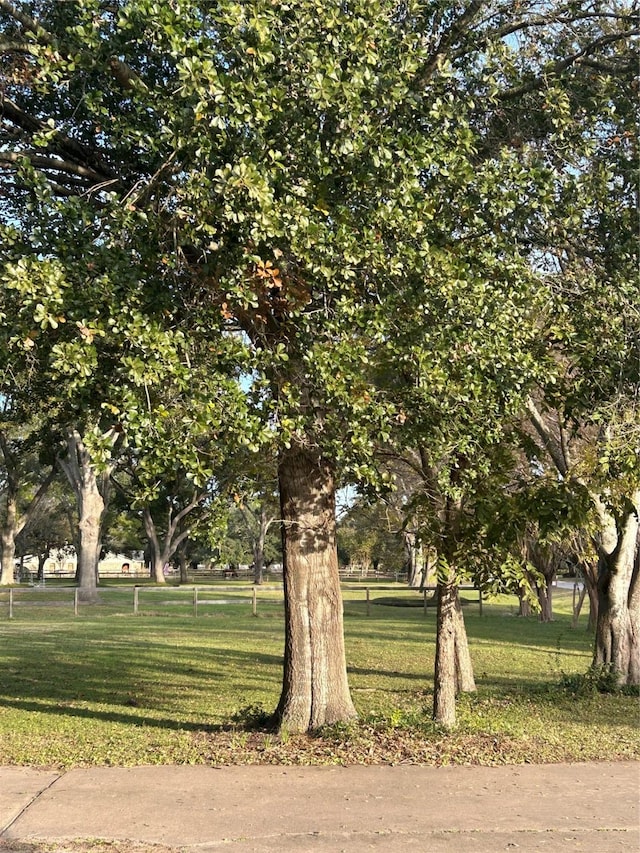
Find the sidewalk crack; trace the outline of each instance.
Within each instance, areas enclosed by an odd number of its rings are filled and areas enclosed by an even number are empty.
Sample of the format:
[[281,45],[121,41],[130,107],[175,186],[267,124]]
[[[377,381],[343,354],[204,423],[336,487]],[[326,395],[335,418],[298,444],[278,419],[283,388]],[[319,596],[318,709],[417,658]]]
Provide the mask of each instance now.
[[53,779],[44,787],[39,790],[6,825],[0,828],[0,840],[4,837],[6,832],[37,802],[42,795],[50,790],[66,773],[61,773]]

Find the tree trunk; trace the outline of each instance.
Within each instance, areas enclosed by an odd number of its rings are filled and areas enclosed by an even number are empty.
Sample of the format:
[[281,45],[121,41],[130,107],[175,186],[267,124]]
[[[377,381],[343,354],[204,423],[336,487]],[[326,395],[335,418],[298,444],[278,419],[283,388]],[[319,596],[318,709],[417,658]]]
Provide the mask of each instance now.
[[177,552],[179,567],[180,584],[187,584],[189,581],[188,571],[189,563],[187,549],[187,543],[185,539],[181,545]]
[[145,507],[143,511],[143,522],[148,541],[148,546],[150,554],[150,577],[156,583],[165,585],[166,581],[164,574],[164,566],[173,553],[168,554],[168,549],[165,541],[165,547],[161,546],[156,527],[149,508]]
[[274,717],[281,728],[293,732],[306,732],[325,725],[353,718],[357,715],[350,696],[347,678],[344,644],[342,607],[336,543],[335,502],[335,485],[330,467],[310,450],[297,445],[281,452],[278,469],[281,507],[285,606],[285,649],[282,693]]
[[77,559],[76,580],[83,600],[91,600],[97,598],[98,572],[98,563],[100,558],[101,546],[102,525],[106,509],[105,501],[100,493],[94,473],[91,469],[87,472],[79,494],[79,548]]
[[259,523],[258,532],[253,542],[253,574],[254,584],[259,585],[263,584],[264,562],[264,548],[269,525],[269,521],[266,508],[263,506],[260,510]]
[[447,728],[454,728],[456,721],[456,695],[460,692],[475,692],[476,688],[463,614],[456,581],[438,582],[437,626],[433,716],[434,720]]
[[476,692],[476,687],[468,641],[462,608],[458,592],[456,591],[454,606],[455,644],[456,674],[456,684],[458,692]]
[[412,588],[418,588],[423,584],[424,576],[422,557],[422,546],[414,532],[403,531],[403,539],[406,557],[408,586]]
[[587,627],[587,631],[594,632],[597,630],[598,618],[598,605],[599,599],[597,587],[594,588],[591,584],[586,584],[586,588],[589,601],[589,615]]
[[519,611],[518,615],[522,617],[527,618],[532,615],[532,610],[531,605],[529,601],[526,597],[522,590],[518,589],[519,607]]
[[543,585],[535,584],[536,593],[540,607],[539,621],[546,623],[553,621],[553,608],[552,585],[552,578],[545,576]]
[[0,563],[1,567],[0,578],[0,585],[11,585],[15,583],[15,543],[17,523],[17,499],[10,488],[7,493],[6,506],[6,512],[3,526],[0,532]]
[[38,563],[37,580],[39,583],[43,583],[45,578],[44,569],[45,563],[48,558],[49,554],[49,549],[47,548],[46,550],[38,554]]
[[6,507],[3,524],[0,533],[0,586],[15,584],[15,561],[16,539],[31,519],[54,477],[54,468],[42,481],[23,512],[19,513],[18,502],[19,488],[18,467],[13,456],[8,449],[4,439],[1,443],[6,472]]
[[601,548],[599,573],[598,596],[598,617],[594,657],[594,665],[610,668],[615,674],[619,686],[640,684],[640,634],[639,543],[640,532],[637,512],[629,512],[618,535],[616,547],[609,551]]
[[58,462],[74,491],[78,506],[78,528],[76,581],[83,601],[97,600],[98,569],[101,547],[102,529],[108,501],[110,468],[97,475],[88,451],[79,432],[74,429],[67,433],[67,456],[59,458]]
[[438,584],[437,621],[433,717],[436,722],[448,728],[454,728],[456,721],[456,691],[457,687],[456,646],[456,609],[457,585],[454,581],[440,582]]
[[581,558],[578,563],[578,568],[577,579],[582,580],[589,600],[589,614],[587,630],[592,632],[596,632],[598,617],[598,602],[599,594],[598,590],[599,582],[599,564],[596,559],[587,561]]

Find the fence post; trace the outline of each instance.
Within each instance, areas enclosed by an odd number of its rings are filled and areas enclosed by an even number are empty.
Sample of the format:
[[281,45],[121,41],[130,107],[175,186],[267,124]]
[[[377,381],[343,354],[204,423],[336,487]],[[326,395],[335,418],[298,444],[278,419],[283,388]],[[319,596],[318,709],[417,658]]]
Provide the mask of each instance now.
[[76,587],[74,591],[74,615],[78,617],[78,611],[79,593],[79,589]]
[[134,598],[133,605],[134,615],[138,615],[139,603],[139,588],[136,584],[134,587]]
[[370,598],[370,589],[367,585],[366,590],[366,615],[369,616],[371,615]]
[[426,617],[428,612],[427,607],[427,590],[425,587],[423,590],[423,613],[424,617]]
[[198,588],[194,587],[193,595],[193,599],[194,617],[198,617]]
[[252,588],[252,615],[257,618],[257,590],[254,585]]
[[13,590],[11,587],[9,590],[9,619],[13,619]]
[[483,593],[481,588],[478,590],[479,594],[479,615],[482,616],[483,614]]

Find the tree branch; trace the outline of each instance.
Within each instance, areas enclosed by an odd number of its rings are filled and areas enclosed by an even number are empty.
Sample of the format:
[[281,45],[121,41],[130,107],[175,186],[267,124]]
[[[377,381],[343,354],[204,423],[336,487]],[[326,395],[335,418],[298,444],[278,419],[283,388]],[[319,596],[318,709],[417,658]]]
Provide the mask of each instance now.
[[77,164],[70,161],[41,155],[33,151],[23,151],[18,153],[8,152],[0,152],[0,162],[15,164],[20,162],[23,157],[28,158],[31,163],[35,168],[44,169],[48,169],[74,175],[94,181],[102,182],[104,178],[92,169]]
[[47,492],[49,487],[55,476],[55,466],[52,466],[51,470],[45,479],[40,485],[28,507],[21,519],[16,528],[16,535],[18,535],[32,519],[39,505]]
[[0,9],[23,26],[26,30],[32,32],[40,40],[48,44],[54,43],[54,39],[36,20],[17,8],[7,0],[0,0]]
[[553,462],[560,474],[564,477],[568,474],[568,466],[560,445],[545,422],[541,414],[532,399],[528,398],[526,402],[526,407],[530,417],[531,422],[542,441]]
[[556,77],[573,65],[579,64],[583,58],[588,57],[602,47],[624,40],[640,36],[640,30],[635,29],[625,33],[607,35],[595,40],[581,50],[562,60],[557,61],[540,76],[535,77],[523,85],[504,91],[497,97],[501,100],[512,100],[540,89],[547,84],[550,77]]

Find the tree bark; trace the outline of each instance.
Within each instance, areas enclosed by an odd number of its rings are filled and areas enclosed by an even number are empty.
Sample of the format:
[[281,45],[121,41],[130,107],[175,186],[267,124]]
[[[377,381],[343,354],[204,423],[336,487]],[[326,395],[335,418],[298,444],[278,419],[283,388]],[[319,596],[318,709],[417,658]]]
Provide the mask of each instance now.
[[456,609],[457,585],[454,581],[440,582],[438,587],[436,649],[434,683],[434,696],[433,717],[436,722],[447,728],[454,728],[456,721],[456,693],[457,685],[456,670]]
[[164,566],[174,551],[169,552],[170,550],[165,540],[165,548],[161,546],[154,522],[149,509],[145,507],[143,511],[143,524],[147,535],[150,554],[150,577],[156,583],[165,585],[166,581],[164,574]]
[[0,585],[11,585],[15,583],[15,544],[17,521],[17,499],[10,488],[7,494],[5,516],[0,535]]
[[283,729],[293,732],[306,732],[325,725],[353,718],[357,715],[350,696],[347,678],[343,631],[343,618],[336,543],[335,488],[331,467],[314,452],[298,444],[281,452],[278,468],[281,507],[285,609],[285,649],[282,693],[274,715],[276,723]]
[[456,684],[458,693],[463,692],[467,693],[476,691],[476,687],[472,663],[469,648],[463,612],[458,592],[456,591],[454,606],[455,646],[456,674]]
[[437,722],[447,728],[454,728],[456,721],[456,697],[459,692],[475,692],[476,688],[463,613],[459,597],[458,584],[453,580],[438,582],[438,596],[433,718]]
[[98,569],[101,547],[102,529],[108,503],[110,469],[97,475],[87,449],[79,432],[73,428],[67,435],[67,456],[59,459],[59,464],[73,489],[77,500],[79,517],[76,580],[83,601],[91,601],[97,599]]
[[103,520],[106,512],[106,504],[99,490],[95,476],[92,471],[87,473],[87,477],[78,495],[79,501],[79,550],[77,558],[76,581],[84,600],[90,600],[96,597],[98,582],[98,565],[100,557]]
[[145,507],[143,511],[143,522],[148,541],[149,549],[151,556],[151,578],[158,584],[165,584],[164,568],[181,546],[189,537],[191,527],[189,516],[205,498],[205,492],[196,490],[186,505],[176,513],[170,503],[166,511],[166,522],[162,542],[155,522],[149,507]]
[[406,556],[407,574],[407,582],[409,587],[414,588],[422,587],[424,582],[424,572],[422,546],[415,532],[403,531],[403,542]]
[[544,584],[536,584],[535,586],[538,602],[540,606],[539,621],[546,623],[553,621],[553,596],[552,579],[544,575]]
[[519,606],[519,611],[518,615],[522,617],[527,618],[532,615],[532,610],[531,605],[529,601],[526,597],[522,590],[518,590]]
[[598,586],[598,616],[593,665],[610,668],[614,673],[619,686],[640,684],[640,624],[639,553],[640,529],[637,507],[628,513],[621,528],[617,529],[615,547],[608,547],[609,537],[603,535],[600,545],[599,581]]

